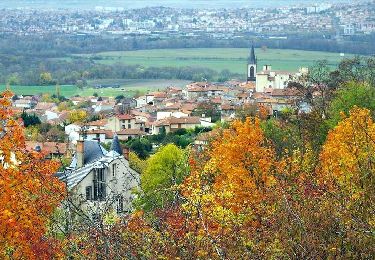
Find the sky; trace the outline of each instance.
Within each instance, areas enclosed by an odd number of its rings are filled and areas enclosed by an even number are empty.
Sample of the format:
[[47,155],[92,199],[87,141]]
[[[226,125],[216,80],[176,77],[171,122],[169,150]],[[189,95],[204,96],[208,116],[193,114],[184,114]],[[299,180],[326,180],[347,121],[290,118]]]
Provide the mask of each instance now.
[[[98,6],[110,7],[137,8],[141,8],[149,6],[163,6],[183,8],[223,8],[246,7],[262,8],[267,7],[277,7],[306,4],[318,3],[323,2],[318,0],[131,0],[133,1],[125,0],[0,0],[0,8],[49,8],[59,8],[82,9],[92,9]],[[326,0],[325,3],[350,2],[359,1],[357,0],[351,1],[347,0]]]

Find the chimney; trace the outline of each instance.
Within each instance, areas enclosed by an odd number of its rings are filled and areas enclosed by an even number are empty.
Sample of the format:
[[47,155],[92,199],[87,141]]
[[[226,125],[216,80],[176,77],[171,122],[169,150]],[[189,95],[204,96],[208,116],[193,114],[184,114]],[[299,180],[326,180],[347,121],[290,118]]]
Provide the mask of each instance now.
[[272,68],[271,65],[264,65],[263,67],[263,71],[271,71]]
[[130,149],[127,147],[126,146],[123,150],[123,154],[125,159],[128,160],[129,160]]
[[84,140],[78,140],[77,143],[76,151],[77,163],[77,168],[79,168],[83,167],[84,163]]

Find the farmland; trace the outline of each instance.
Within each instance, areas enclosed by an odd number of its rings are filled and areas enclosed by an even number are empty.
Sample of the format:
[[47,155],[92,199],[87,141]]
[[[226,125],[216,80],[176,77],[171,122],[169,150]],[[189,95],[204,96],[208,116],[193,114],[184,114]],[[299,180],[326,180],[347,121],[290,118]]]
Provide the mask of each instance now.
[[[181,87],[189,83],[189,81],[177,80],[127,80],[107,79],[109,80],[93,81],[88,82],[92,86],[98,84],[118,84],[121,86],[118,88],[110,88],[96,89],[92,87],[85,88],[82,90],[73,85],[64,85],[60,86],[60,94],[66,97],[71,97],[76,95],[85,96],[91,96],[95,93],[101,96],[107,97],[120,95],[129,96],[133,96],[138,93],[143,93],[154,90],[155,91],[165,88],[169,86],[177,86]],[[45,93],[52,94],[56,94],[56,86],[11,86],[11,90],[18,95],[33,95]],[[2,91],[6,88],[5,85],[0,85],[0,91]]]
[[[105,64],[113,64],[120,63],[128,65],[141,65],[145,67],[183,67],[187,66],[194,67],[204,67],[219,71],[226,69],[234,73],[243,74],[246,69],[247,58],[249,54],[249,49],[239,48],[212,48],[208,49],[199,48],[195,49],[161,49],[114,52],[107,52],[91,54],[82,54],[77,56],[93,60],[98,63]],[[344,58],[338,53],[276,49],[256,49],[257,59],[260,66],[267,64],[272,65],[274,69],[281,70],[297,71],[301,67],[307,67],[312,65],[318,60],[327,60],[331,67],[335,66]],[[353,57],[353,55],[345,54],[345,58]]]

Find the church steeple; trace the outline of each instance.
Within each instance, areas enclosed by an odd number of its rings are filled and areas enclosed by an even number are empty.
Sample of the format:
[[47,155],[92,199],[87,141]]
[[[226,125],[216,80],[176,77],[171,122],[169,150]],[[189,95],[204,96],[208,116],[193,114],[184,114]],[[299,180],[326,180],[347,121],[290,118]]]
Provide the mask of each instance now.
[[248,59],[248,64],[255,64],[256,66],[257,61],[256,59],[254,45],[252,45],[249,58]]
[[256,77],[257,59],[255,53],[254,45],[252,45],[249,58],[248,57],[247,74],[247,81],[250,82],[256,82]]

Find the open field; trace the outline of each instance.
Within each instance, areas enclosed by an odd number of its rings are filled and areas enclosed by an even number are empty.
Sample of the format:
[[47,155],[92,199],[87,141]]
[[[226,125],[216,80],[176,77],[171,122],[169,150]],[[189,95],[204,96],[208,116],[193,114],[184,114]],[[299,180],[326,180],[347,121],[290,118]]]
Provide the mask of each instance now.
[[[134,65],[138,64],[147,67],[153,66],[158,67],[170,66],[175,67],[191,66],[192,67],[204,67],[219,71],[227,69],[235,73],[245,73],[249,49],[239,48],[211,48],[207,49],[199,48],[194,49],[162,49],[115,52],[107,52],[92,54],[83,54],[78,56],[93,59],[98,63],[107,64],[123,63],[129,65]],[[308,67],[318,60],[326,59],[331,66],[335,66],[344,58],[338,53],[276,49],[270,49],[264,50],[260,49],[256,49],[256,53],[258,60],[258,65],[262,66],[266,64],[272,65],[274,69],[281,70],[297,71],[299,67]],[[346,53],[344,57],[352,57],[354,56]]]
[[[84,96],[91,96],[95,93],[97,93],[101,96],[110,97],[110,96],[114,97],[118,95],[131,96],[139,92],[143,93],[154,90],[163,89],[169,86],[184,86],[190,81],[176,80],[139,80],[107,79],[109,80],[91,81],[89,83],[90,85],[99,84],[120,84],[121,88],[115,88],[95,89],[91,87],[80,90],[76,86],[70,85],[66,85],[60,86],[60,93],[64,96],[69,97],[77,95]],[[11,86],[11,90],[18,95],[32,95],[44,93],[55,94],[56,92],[56,86]],[[5,85],[0,85],[0,92],[6,89]]]

